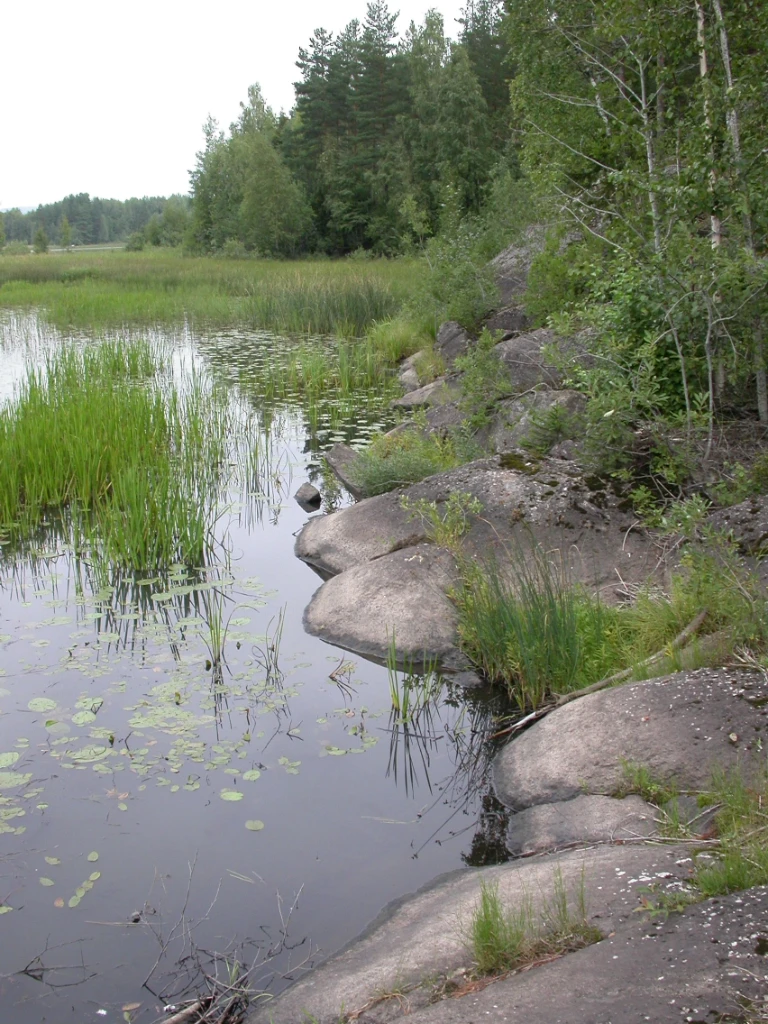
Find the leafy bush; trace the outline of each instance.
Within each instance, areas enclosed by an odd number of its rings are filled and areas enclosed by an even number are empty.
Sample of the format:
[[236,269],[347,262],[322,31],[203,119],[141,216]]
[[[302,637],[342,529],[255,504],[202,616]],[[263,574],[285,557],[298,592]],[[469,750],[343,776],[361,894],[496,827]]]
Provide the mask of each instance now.
[[143,232],[138,231],[131,234],[127,239],[125,247],[127,251],[136,252],[144,250],[145,241],[145,237]]
[[9,256],[30,255],[30,248],[27,243],[20,241],[12,241],[7,243],[1,251],[3,256]]

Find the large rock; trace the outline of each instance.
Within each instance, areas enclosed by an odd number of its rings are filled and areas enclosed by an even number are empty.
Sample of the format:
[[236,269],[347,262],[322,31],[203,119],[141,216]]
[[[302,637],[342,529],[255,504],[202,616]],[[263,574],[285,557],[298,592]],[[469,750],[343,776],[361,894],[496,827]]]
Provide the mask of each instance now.
[[659,558],[647,534],[631,529],[635,520],[619,507],[619,502],[609,490],[591,491],[572,463],[551,459],[536,460],[523,454],[509,453],[499,458],[480,460],[428,478],[404,490],[366,499],[331,516],[313,519],[300,533],[295,548],[297,556],[325,572],[336,573],[426,539],[428,534],[420,518],[413,518],[401,507],[402,492],[413,502],[422,499],[436,504],[438,512],[453,493],[468,493],[481,501],[482,515],[472,518],[464,542],[468,551],[479,557],[494,556],[503,561],[513,555],[525,556],[535,542],[551,553],[559,551],[572,578],[599,589],[615,585],[618,570],[625,581],[643,580]]
[[756,496],[736,505],[716,511],[709,518],[710,522],[715,528],[731,535],[744,554],[755,555],[762,554],[768,544],[768,496]]
[[[381,659],[387,653],[387,633],[407,606],[412,619],[408,624],[409,649],[438,659],[444,669],[453,670],[466,662],[457,649],[450,653],[445,643],[449,634],[457,643],[455,614],[445,592],[454,583],[454,574],[434,571],[441,562],[423,556],[408,563],[407,578],[401,560],[384,558],[429,540],[424,522],[402,508],[402,492],[412,501],[434,502],[439,516],[452,493],[468,493],[481,501],[482,514],[472,517],[463,544],[467,554],[478,559],[495,558],[503,571],[515,572],[520,559],[528,559],[536,544],[546,551],[559,572],[611,597],[619,577],[627,583],[644,581],[658,563],[658,554],[647,535],[630,529],[635,521],[622,512],[610,492],[592,493],[570,464],[547,458],[539,461],[515,454],[471,463],[429,478],[404,490],[369,498],[329,516],[313,518],[296,540],[295,553],[324,576],[356,571],[346,582],[331,580],[318,592],[306,616],[309,629],[326,640]],[[431,595],[432,619],[421,614],[419,602],[404,604],[403,588],[407,580],[416,595]],[[397,647],[404,637],[397,625]]]
[[308,632],[347,650],[380,661],[386,661],[393,643],[399,667],[420,671],[433,662],[444,672],[457,673],[471,670],[470,662],[457,648],[457,617],[455,608],[445,593],[458,582],[455,562],[448,553],[431,545],[423,544],[403,549],[370,562],[364,562],[329,580],[317,591],[305,612],[305,626]]
[[571,390],[551,390],[544,388],[526,393],[518,398],[504,400],[498,404],[491,426],[486,432],[487,443],[499,454],[519,447],[523,443],[536,445],[547,440],[542,435],[541,423],[543,418],[555,411],[560,413],[563,419],[574,423],[583,412],[587,401],[581,393]]
[[551,353],[558,343],[558,338],[553,331],[542,328],[499,343],[492,349],[500,360],[513,388],[516,393],[521,393],[541,385],[556,389],[561,388],[563,381],[563,371],[559,362]]
[[[416,895],[390,905],[356,941],[288,989],[273,1002],[260,1002],[247,1024],[292,1024],[311,1019],[317,1024],[338,1024],[339,1016],[355,1014],[382,993],[407,991],[409,986],[423,984],[425,988],[408,996],[413,1009],[429,1000],[432,990],[428,980],[471,965],[468,937],[470,921],[483,884],[498,885],[499,896],[510,910],[527,901],[537,921],[551,908],[558,874],[573,912],[583,899],[590,920],[606,934],[613,932],[624,922],[637,921],[638,889],[656,880],[661,891],[675,891],[687,876],[690,864],[687,848],[676,847],[606,846],[590,851],[577,851],[495,867],[459,872],[439,879]],[[389,1015],[369,1019],[384,1020],[402,1014],[402,1007],[393,999]],[[453,1017],[468,1023],[481,1018]],[[435,1009],[448,1009],[446,1002]]]
[[[768,990],[764,951],[768,910],[768,887],[757,888],[707,901],[666,917],[662,913],[650,921],[643,915],[597,944],[480,988],[468,983],[463,997],[443,1000],[407,1016],[408,1024],[626,1024],[667,1024],[764,1021]],[[358,1017],[360,1024],[378,1023],[386,1019],[373,1013]]]
[[395,400],[391,403],[394,408],[408,410],[440,405],[450,401],[455,395],[455,388],[450,386],[443,376],[434,381],[416,389]]
[[486,320],[485,327],[492,332],[500,331],[506,334],[519,334],[529,329],[531,325],[530,319],[520,306],[512,305],[497,311]]
[[531,807],[511,816],[507,833],[507,848],[513,856],[528,856],[538,853],[601,842],[630,841],[653,835],[656,831],[656,818],[659,812],[638,796],[628,796],[624,800],[603,796],[581,795],[571,800]]
[[359,453],[344,443],[338,443],[325,453],[325,461],[337,478],[355,499],[362,497],[362,492],[355,482],[354,468],[359,458]]
[[440,326],[435,343],[435,350],[442,358],[447,368],[452,368],[457,358],[466,354],[474,343],[473,339],[457,322],[447,321]]
[[398,379],[406,394],[414,391],[420,388],[421,384],[418,372],[415,364],[416,356],[411,356],[404,360],[400,365],[398,372]]
[[528,276],[533,259],[544,249],[546,229],[541,225],[532,225],[526,229],[521,238],[501,252],[490,262],[499,291],[501,300],[506,306],[514,300],[522,298],[527,287]]
[[764,764],[768,732],[768,684],[761,674],[723,669],[702,669],[612,688],[580,698],[549,714],[505,747],[494,761],[494,781],[498,799],[514,810],[571,799],[582,793],[612,794],[626,781],[625,763],[630,762],[646,767],[653,778],[675,783],[680,789],[704,790],[711,782],[713,769]]

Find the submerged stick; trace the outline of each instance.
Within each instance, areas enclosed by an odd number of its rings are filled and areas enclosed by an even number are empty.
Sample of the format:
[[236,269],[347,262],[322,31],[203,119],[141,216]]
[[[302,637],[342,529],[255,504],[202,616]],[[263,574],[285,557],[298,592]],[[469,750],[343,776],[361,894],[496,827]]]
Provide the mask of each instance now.
[[188,1024],[196,1014],[202,1017],[210,1004],[211,1000],[208,996],[207,998],[196,1001],[195,1003],[170,1017],[165,1019],[161,1024]]
[[614,684],[630,678],[637,670],[650,667],[667,656],[670,651],[679,650],[690,642],[701,627],[709,614],[707,609],[703,609],[669,645],[638,664],[628,668],[581,689],[557,696],[549,703],[534,711],[507,728],[493,734],[489,739],[495,739],[518,732],[532,722],[544,717],[552,711],[576,699],[609,687]]

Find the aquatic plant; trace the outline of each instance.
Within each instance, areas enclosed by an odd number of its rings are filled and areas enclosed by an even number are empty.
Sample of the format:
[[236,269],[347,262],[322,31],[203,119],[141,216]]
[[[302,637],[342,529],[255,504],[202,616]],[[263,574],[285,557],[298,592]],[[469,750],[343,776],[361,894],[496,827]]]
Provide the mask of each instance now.
[[94,558],[141,570],[173,564],[203,565],[218,512],[216,502],[226,447],[228,418],[224,402],[193,372],[184,392],[163,377],[164,355],[146,341],[110,341],[82,349],[70,344],[48,356],[42,369],[30,368],[13,402],[0,411],[0,527],[15,543],[29,540],[40,527],[54,527],[76,550],[87,549]]

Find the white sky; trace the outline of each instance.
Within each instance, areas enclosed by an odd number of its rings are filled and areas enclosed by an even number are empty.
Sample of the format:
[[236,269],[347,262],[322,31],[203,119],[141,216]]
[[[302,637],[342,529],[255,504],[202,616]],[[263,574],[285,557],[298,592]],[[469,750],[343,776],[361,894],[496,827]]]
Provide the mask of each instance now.
[[[5,0],[0,21],[3,43],[0,65],[0,210],[55,201],[71,193],[86,192],[106,199],[188,192],[188,172],[202,143],[202,124],[210,112],[225,129],[234,118],[251,82],[259,81],[268,104],[278,111],[292,107],[298,48],[306,45],[316,26],[337,32],[352,18],[365,16],[366,0],[214,0],[203,5],[189,0],[133,0],[129,3],[81,0]],[[430,6],[444,14],[447,35],[455,37],[463,0],[390,0],[390,11],[401,11],[397,26],[402,34],[412,19],[420,22]]]

